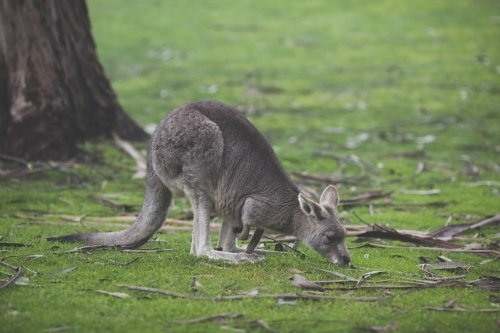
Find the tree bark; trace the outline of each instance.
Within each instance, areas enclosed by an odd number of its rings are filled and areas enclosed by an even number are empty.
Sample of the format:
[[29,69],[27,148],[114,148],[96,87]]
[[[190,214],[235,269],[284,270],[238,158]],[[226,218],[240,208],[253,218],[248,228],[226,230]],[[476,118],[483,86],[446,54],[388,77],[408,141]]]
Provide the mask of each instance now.
[[130,119],[122,109],[97,58],[85,0],[0,0],[0,153],[28,159],[67,159],[75,156],[78,152],[77,143],[83,140],[110,135],[113,131],[126,140],[146,140],[149,136]]

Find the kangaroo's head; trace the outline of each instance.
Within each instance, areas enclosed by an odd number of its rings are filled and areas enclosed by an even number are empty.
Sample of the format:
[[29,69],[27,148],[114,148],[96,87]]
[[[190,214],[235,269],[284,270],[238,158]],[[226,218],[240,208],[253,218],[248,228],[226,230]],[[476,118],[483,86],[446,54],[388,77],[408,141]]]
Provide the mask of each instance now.
[[323,192],[320,199],[319,204],[307,198],[300,193],[298,198],[301,209],[312,222],[306,224],[314,226],[303,231],[301,239],[310,247],[331,260],[334,264],[343,265],[349,264],[351,258],[345,242],[345,238],[346,230],[340,223],[336,215],[337,207],[339,203],[339,195],[337,190],[333,185],[329,185]]

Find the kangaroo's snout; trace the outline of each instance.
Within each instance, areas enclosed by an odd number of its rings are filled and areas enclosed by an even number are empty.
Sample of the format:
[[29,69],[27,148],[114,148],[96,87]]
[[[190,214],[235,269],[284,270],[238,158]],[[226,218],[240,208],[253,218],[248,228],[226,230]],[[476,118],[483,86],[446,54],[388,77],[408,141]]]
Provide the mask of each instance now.
[[344,266],[349,265],[350,261],[351,263],[351,259],[350,255],[343,255],[338,258],[335,258],[331,261],[335,264],[340,266]]

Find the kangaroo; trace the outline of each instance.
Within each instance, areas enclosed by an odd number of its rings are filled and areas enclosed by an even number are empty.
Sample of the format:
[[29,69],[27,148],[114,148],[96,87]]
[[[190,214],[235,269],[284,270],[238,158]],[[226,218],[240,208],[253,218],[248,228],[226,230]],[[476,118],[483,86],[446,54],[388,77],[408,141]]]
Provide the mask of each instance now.
[[[135,222],[126,230],[115,232],[82,233],[48,238],[49,241],[76,242],[87,244],[133,248],[141,246],[159,230],[165,221],[173,195],[188,195],[194,214],[191,254],[238,263],[262,261],[262,251],[257,250],[253,253],[245,253],[245,249],[237,246],[236,237],[247,238],[249,227],[257,227],[257,242],[264,229],[294,236],[336,264],[347,265],[351,258],[345,242],[345,230],[336,217],[336,211],[339,201],[338,190],[332,185],[325,188],[318,203],[305,197],[283,169],[271,146],[261,133],[237,110],[220,102],[207,100],[185,104],[175,109],[160,122],[152,138],[149,146],[145,195],[142,208]],[[217,247],[223,251],[214,250],[210,241],[209,226],[211,208],[223,219]]]

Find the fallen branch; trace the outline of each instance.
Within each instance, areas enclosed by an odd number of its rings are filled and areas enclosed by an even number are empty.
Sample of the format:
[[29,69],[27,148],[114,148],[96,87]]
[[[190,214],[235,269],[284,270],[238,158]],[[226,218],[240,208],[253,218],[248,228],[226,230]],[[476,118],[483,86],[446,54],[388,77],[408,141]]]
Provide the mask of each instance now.
[[88,252],[93,250],[102,249],[107,250],[111,249],[126,253],[155,253],[171,251],[175,251],[178,249],[152,249],[148,248],[138,249],[132,249],[116,246],[94,245],[89,245],[91,246],[86,246],[78,248],[75,248],[71,250],[59,252],[54,252],[54,254],[68,254],[84,252]]
[[114,132],[111,133],[115,141],[116,145],[126,152],[130,156],[135,160],[136,164],[136,172],[131,179],[142,179],[146,177],[146,162],[144,157],[129,143],[123,140]]
[[381,290],[394,289],[400,289],[404,290],[413,289],[427,289],[439,287],[472,287],[472,285],[468,283],[464,282],[456,281],[446,281],[442,280],[444,281],[426,283],[409,285],[370,285],[364,286],[344,287],[332,288],[332,290],[337,290],[346,291],[368,289],[377,289]]
[[358,237],[369,238],[378,238],[383,239],[394,240],[404,242],[408,242],[419,245],[434,246],[442,248],[453,249],[462,248],[462,245],[457,244],[429,237],[419,237],[414,235],[399,233],[397,230],[389,228],[376,224],[373,225],[373,230],[358,235]]
[[482,227],[489,224],[494,223],[500,222],[500,214],[496,214],[496,215],[486,218],[481,221],[471,224],[463,224],[446,226],[431,233],[427,236],[445,240],[452,239],[455,235],[467,230],[470,230]]
[[280,299],[295,300],[299,299],[322,300],[344,300],[366,302],[373,302],[375,301],[391,299],[392,297],[387,296],[381,297],[346,297],[305,294],[267,294],[247,295],[249,294],[239,295],[220,296],[210,297],[200,297],[177,293],[159,289],[117,284],[118,287],[145,292],[155,293],[171,297],[178,298],[196,300],[209,300],[214,301],[237,300],[247,299],[251,298],[258,299],[270,298],[275,299]]
[[412,250],[426,250],[446,252],[467,253],[471,253],[483,255],[491,255],[500,256],[500,252],[495,250],[481,250],[459,249],[454,249],[434,247],[415,247],[395,246],[391,246],[369,243],[363,245],[355,247],[349,247],[349,249],[357,249],[366,247],[371,248],[399,249]]

